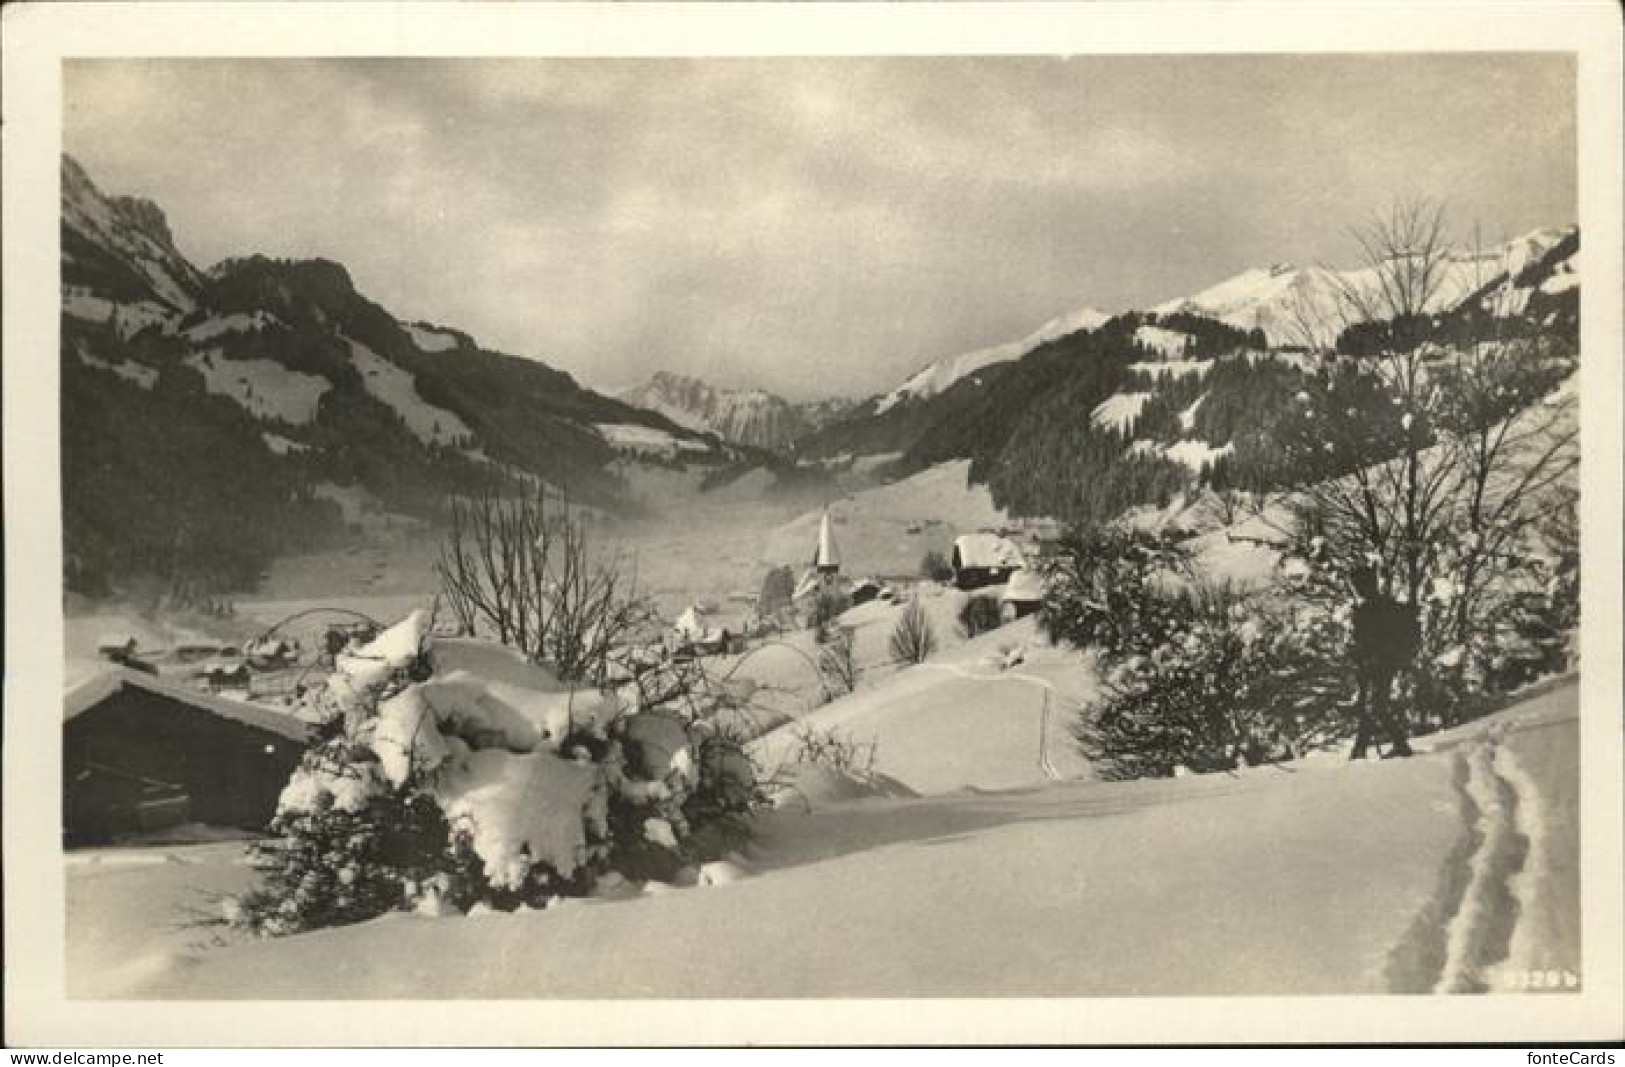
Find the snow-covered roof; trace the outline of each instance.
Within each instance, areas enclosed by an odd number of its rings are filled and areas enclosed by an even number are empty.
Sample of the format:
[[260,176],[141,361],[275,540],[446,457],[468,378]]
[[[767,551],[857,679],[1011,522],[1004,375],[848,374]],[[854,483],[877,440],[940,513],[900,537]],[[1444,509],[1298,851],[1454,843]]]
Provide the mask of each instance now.
[[693,639],[703,636],[706,629],[695,606],[690,606],[679,616],[673,626],[674,631],[682,637]]
[[1044,589],[1042,577],[1039,573],[1026,569],[1017,571],[1012,575],[1002,596],[1002,601],[1035,602],[1042,600]]
[[992,533],[977,533],[959,536],[954,543],[955,557],[960,568],[1010,568],[1023,566],[1024,558],[1019,547],[1007,538]]
[[94,708],[127,687],[132,686],[238,723],[303,743],[309,739],[308,725],[290,715],[178,685],[147,673],[123,668],[112,668],[93,677],[68,692],[64,699],[64,721],[70,721]]

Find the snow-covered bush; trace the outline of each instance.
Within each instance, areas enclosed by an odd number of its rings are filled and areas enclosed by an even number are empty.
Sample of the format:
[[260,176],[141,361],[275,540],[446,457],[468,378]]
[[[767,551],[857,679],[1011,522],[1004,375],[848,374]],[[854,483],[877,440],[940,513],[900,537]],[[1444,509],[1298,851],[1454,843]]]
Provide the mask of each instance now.
[[1070,533],[1052,565],[1040,623],[1051,637],[1096,652],[1102,672],[1102,697],[1080,711],[1074,732],[1084,754],[1104,778],[1170,776],[1179,765],[1197,771],[1228,769],[1293,757],[1311,746],[1352,733],[1353,724],[1342,703],[1351,683],[1344,666],[1345,628],[1335,617],[1310,605],[1246,598],[1229,587],[1196,584],[1182,550],[1132,532],[1097,529]]
[[922,557],[920,565],[920,576],[928,580],[942,582],[952,581],[954,577],[954,571],[952,565],[945,554],[938,550],[928,550]]
[[999,628],[1003,624],[1002,610],[998,599],[993,596],[982,595],[969,597],[961,607],[958,614],[958,624],[961,634],[967,638],[972,638]]
[[764,576],[758,597],[756,609],[758,617],[764,620],[777,617],[791,606],[794,592],[794,578],[789,567],[781,565],[768,570]]
[[923,607],[917,599],[911,599],[899,617],[889,638],[889,646],[892,657],[896,662],[904,664],[917,664],[925,662],[935,652],[937,645],[934,631]]
[[[449,832],[439,808],[428,796],[358,787],[354,794],[326,794],[312,800],[309,811],[290,808],[278,812],[270,827],[271,836],[251,847],[252,861],[263,883],[229,903],[227,916],[233,923],[264,935],[279,935],[363,921],[402,907],[410,887],[444,874],[450,869]],[[336,775],[353,774],[342,742],[333,742],[306,764],[314,769],[316,759],[329,763]]]
[[1108,657],[1103,699],[1083,711],[1074,731],[1083,752],[1103,778],[1118,779],[1171,775],[1181,766],[1197,772],[1225,770],[1294,758],[1311,746],[1347,735],[1355,724],[1340,700],[1346,684],[1340,662],[1341,626],[1325,614],[1302,608],[1268,608],[1221,589],[1185,596],[1154,590],[1147,594],[1162,602],[1154,614],[1164,627],[1162,641],[1147,652],[1121,651]]
[[1096,527],[1070,530],[1046,571],[1046,590],[1039,616],[1040,626],[1052,640],[1067,642],[1078,648],[1098,648],[1108,656],[1145,655],[1166,644],[1170,634],[1186,615],[1184,584],[1192,572],[1184,550],[1141,533]]
[[[277,934],[364,920],[397,908],[463,911],[477,904],[505,910],[590,891],[597,877],[610,869],[635,877],[663,877],[706,856],[694,830],[743,816],[764,799],[741,741],[701,716],[682,683],[640,698],[636,692],[578,691],[508,650],[475,641],[432,647],[428,614],[416,612],[372,640],[341,651],[327,684],[313,695],[307,713],[322,721],[321,738],[308,752],[284,789],[267,839],[253,850],[264,884],[236,900],[232,920],[259,933]],[[442,651],[448,664],[467,659],[470,668],[437,670]]]
[[821,644],[830,639],[835,630],[834,621],[852,607],[851,597],[845,592],[837,589],[821,591],[817,594],[811,608],[809,624],[815,631],[815,640]]
[[817,665],[821,686],[826,700],[835,700],[856,690],[859,671],[855,658],[854,636],[850,629],[839,629],[831,627],[827,636],[820,644],[817,651]]

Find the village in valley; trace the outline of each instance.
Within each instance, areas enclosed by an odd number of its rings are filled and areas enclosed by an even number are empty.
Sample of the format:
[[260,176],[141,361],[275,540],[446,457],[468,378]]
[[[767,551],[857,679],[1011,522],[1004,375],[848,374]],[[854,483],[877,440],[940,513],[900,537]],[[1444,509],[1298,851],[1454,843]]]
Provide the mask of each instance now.
[[[199,267],[181,249],[221,247],[189,203],[155,203],[169,168],[96,137],[95,109],[126,83],[201,92],[186,69],[83,61],[64,83],[78,111],[61,164],[65,672],[61,807],[69,997],[126,1000],[1463,994],[1582,990],[1578,760],[1580,247],[1571,139],[1542,149],[1552,193],[1408,197],[1375,179],[1328,240],[1325,266],[1248,261],[1289,234],[1150,227],[1101,250],[1114,264],[1219,249],[1128,294],[1050,301],[1000,338],[976,333],[922,362],[906,346],[879,377],[832,353],[836,314],[769,307],[734,335],[720,312],[692,337],[666,321],[621,338],[640,385],[431,319],[426,288],[388,277],[365,241],[341,264],[342,226],[299,255],[280,236]],[[865,60],[856,97],[841,62],[785,60],[727,71],[728,100],[788,101],[768,117],[818,153],[894,86],[920,124],[937,86],[996,116],[980,86],[1083,76],[1034,58],[947,62],[914,78]],[[446,112],[475,127],[486,106],[546,124],[558,98],[659,116],[708,72],[611,63],[590,71],[502,68],[451,60],[340,63],[316,73],[412,107],[422,62],[477,102]],[[966,274],[943,266],[933,317],[957,301],[1015,299],[1032,281],[1001,265]],[[622,252],[649,237],[660,176],[641,173],[603,233]],[[1506,77],[1540,100],[1572,93],[1572,72],[1533,59]],[[694,110],[684,134],[748,157],[739,128]],[[1065,184],[1035,161],[997,178],[1012,200]],[[696,263],[762,254],[760,237],[694,239]],[[1236,99],[1277,99],[1237,66],[1214,74]],[[612,288],[631,259],[571,249]],[[539,321],[578,313],[538,290],[523,315]],[[1075,121],[1065,93],[1032,105],[1043,124]],[[1493,207],[1514,222],[1491,239],[1463,214]],[[1409,103],[1381,98],[1370,122],[1409,122]],[[1141,57],[1151,84],[1181,63]],[[757,363],[706,363],[730,343]],[[798,255],[787,288],[821,276]],[[987,121],[992,145],[1027,128]]]

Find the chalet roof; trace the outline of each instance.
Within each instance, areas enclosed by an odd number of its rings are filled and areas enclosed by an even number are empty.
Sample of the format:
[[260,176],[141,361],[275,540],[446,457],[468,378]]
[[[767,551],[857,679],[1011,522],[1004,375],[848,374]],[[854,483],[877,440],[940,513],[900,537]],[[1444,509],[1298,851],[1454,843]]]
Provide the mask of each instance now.
[[237,723],[303,743],[309,739],[309,725],[288,714],[204,692],[170,682],[149,674],[124,668],[113,668],[102,672],[69,691],[64,699],[64,721],[71,721],[130,686],[137,688]]
[[1024,559],[1020,549],[1010,539],[991,533],[976,533],[959,536],[954,543],[957,566],[961,568],[1015,568],[1023,566]]
[[1002,598],[1005,601],[1021,602],[1025,603],[1042,601],[1044,589],[1042,576],[1033,570],[1023,569],[1015,572],[1011,577]]
[[673,625],[673,629],[681,638],[690,639],[696,639],[704,635],[706,628],[696,607],[691,605],[681,614]]

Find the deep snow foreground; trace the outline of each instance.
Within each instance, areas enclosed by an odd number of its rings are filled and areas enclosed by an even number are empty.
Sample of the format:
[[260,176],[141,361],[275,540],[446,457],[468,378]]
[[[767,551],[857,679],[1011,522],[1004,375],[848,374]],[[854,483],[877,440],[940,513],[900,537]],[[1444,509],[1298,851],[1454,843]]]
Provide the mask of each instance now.
[[[1571,681],[1481,722],[1427,740],[1414,760],[1349,765],[1332,757],[1241,774],[1115,784],[1075,782],[1024,790],[790,806],[767,816],[742,880],[626,899],[574,902],[541,912],[432,919],[402,914],[344,929],[202,950],[178,948],[173,936],[123,934],[121,983],[99,982],[99,995],[202,998],[820,997],[857,996],[1423,993],[1504,989],[1531,968],[1578,974],[1577,688]],[[159,873],[171,887],[180,865],[127,863],[118,868],[69,861],[70,963],[89,963],[73,942],[134,915],[93,914],[96,904],[142,892]]]

